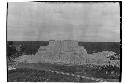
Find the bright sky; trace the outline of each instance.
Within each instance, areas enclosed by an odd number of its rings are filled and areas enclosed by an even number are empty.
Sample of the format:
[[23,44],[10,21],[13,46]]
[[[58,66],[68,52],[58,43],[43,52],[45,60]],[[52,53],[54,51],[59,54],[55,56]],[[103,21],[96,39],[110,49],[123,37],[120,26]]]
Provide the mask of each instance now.
[[120,11],[119,4],[117,3],[69,3],[39,3],[23,2],[13,3],[15,2],[10,2],[8,6],[8,13],[7,32],[7,40],[10,41],[37,41],[56,40],[76,40],[88,42],[119,42],[120,40]]

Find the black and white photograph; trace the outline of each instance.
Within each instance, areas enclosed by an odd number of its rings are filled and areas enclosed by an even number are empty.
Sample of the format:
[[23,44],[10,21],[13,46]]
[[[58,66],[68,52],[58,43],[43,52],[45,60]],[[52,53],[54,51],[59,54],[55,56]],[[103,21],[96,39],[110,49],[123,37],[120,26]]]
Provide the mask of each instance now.
[[122,56],[121,51],[121,28],[120,24],[121,16],[120,11],[122,1],[112,1],[108,2],[104,1],[103,2],[99,1],[88,1],[90,2],[84,1],[28,1],[26,2],[7,2],[6,32],[7,36],[6,44],[7,78],[7,82],[121,82],[121,72],[122,74],[121,67],[122,69],[121,60]]

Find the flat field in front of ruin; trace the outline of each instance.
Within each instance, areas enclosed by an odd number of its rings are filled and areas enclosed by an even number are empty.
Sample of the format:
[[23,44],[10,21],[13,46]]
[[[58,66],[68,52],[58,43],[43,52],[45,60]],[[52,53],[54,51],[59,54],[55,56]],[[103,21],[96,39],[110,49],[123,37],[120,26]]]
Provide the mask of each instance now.
[[19,68],[21,69],[12,70],[8,72],[8,80],[7,78],[8,82],[96,82],[96,81],[85,79],[78,78],[76,77],[70,76],[59,74],[52,72],[50,72],[42,70],[31,69],[25,68]]
[[[15,67],[18,69],[14,70],[8,71],[8,81],[15,81],[13,80],[22,81],[26,80],[29,81],[44,81],[57,82],[55,81],[61,82],[59,81],[68,82],[72,82],[76,81],[81,82],[89,82],[87,81],[93,82],[93,80],[81,79],[80,77],[80,79],[70,76],[63,75],[59,74],[58,75],[55,73],[49,72],[49,70],[62,72],[67,73],[72,73],[78,75],[90,77],[105,79],[108,81],[119,81],[119,77],[116,75],[112,75],[109,73],[110,74],[105,74],[104,71],[98,71],[98,70],[87,65],[70,65],[58,64],[42,63],[21,63],[23,64],[19,64]],[[35,77],[31,80],[28,79],[31,79],[33,75],[34,76],[35,75],[37,76]],[[37,72],[41,73],[41,75],[37,74]],[[42,72],[45,72],[43,73],[47,75],[44,75],[43,76]],[[27,71],[31,73],[27,74]],[[13,77],[14,75],[18,77]],[[63,77],[63,81],[62,79]],[[43,78],[40,78],[41,77]]]

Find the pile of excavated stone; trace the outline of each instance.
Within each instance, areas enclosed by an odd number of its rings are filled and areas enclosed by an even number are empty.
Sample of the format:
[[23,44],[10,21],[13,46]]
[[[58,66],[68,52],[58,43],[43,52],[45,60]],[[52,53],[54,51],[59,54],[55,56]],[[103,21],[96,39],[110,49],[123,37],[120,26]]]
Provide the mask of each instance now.
[[63,41],[56,40],[58,41],[51,40],[50,42],[49,40],[49,45],[47,46],[40,46],[40,48],[39,48],[37,53],[34,55],[25,55],[20,57],[15,60],[19,62],[32,63],[44,63],[42,62],[49,63],[55,63],[70,64],[75,64],[79,65],[84,64],[89,64],[104,65],[109,63],[110,59],[106,57],[108,57],[115,53],[113,52],[106,51],[102,52],[90,54],[89,53],[88,55],[86,50],[83,46],[79,46],[77,41],[69,40],[61,40]]

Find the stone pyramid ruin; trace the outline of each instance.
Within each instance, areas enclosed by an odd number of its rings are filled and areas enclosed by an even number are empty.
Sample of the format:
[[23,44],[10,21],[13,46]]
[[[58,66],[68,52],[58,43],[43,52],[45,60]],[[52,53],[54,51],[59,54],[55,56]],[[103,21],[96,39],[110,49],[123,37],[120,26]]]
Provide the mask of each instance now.
[[[50,42],[49,40],[49,45],[47,46],[40,46],[40,48],[39,48],[37,53],[34,55],[24,55],[16,59],[16,61],[30,63],[52,63],[63,64],[76,65],[89,64],[102,65],[109,64],[110,58],[107,57],[114,55],[114,52],[106,51],[90,54],[88,54],[86,50],[83,46],[79,46],[78,43],[78,41],[70,40],[60,40],[54,41],[56,40],[51,40]],[[115,64],[117,63],[112,63]]]
[[51,40],[50,42],[49,40],[49,45],[47,46],[40,46],[40,49],[39,47],[37,54],[36,52],[36,56],[40,56],[41,57],[41,61],[49,62],[54,63],[58,63],[73,64],[81,64],[85,62],[85,56],[87,55],[87,51],[85,50],[83,46],[78,46],[78,42],[77,41],[69,40],[64,40],[60,41],[62,40],[56,40],[58,41]]

